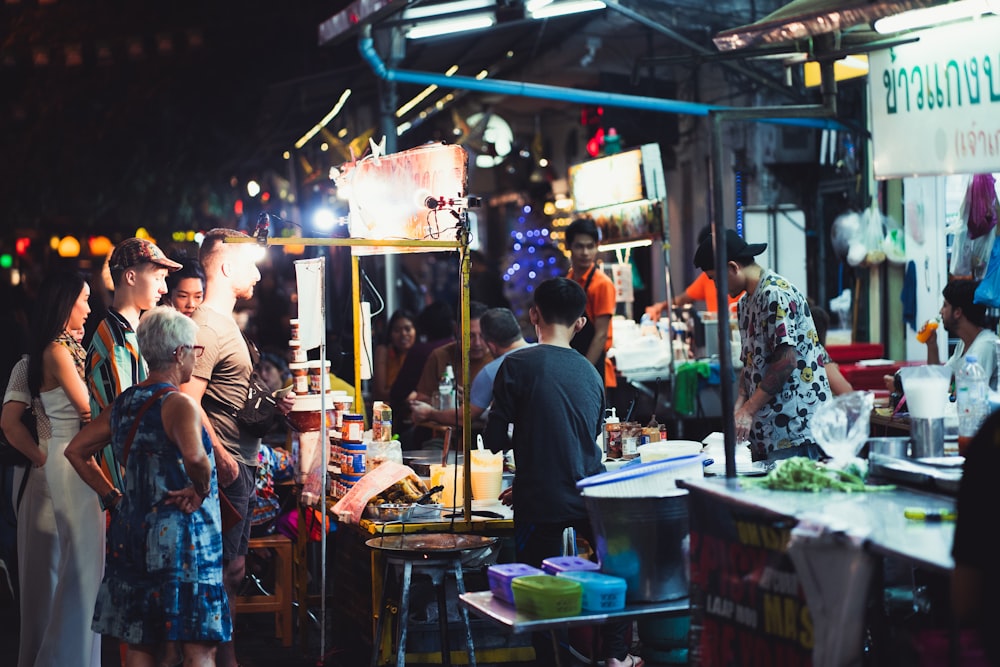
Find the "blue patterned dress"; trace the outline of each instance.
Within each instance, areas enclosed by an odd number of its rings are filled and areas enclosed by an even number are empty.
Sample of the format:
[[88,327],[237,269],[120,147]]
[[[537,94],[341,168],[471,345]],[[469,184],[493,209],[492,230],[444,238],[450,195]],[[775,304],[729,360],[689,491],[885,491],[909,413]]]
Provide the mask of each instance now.
[[[180,449],[165,436],[161,410],[168,393],[159,397],[143,416],[127,458],[123,497],[112,517],[108,534],[106,567],[92,622],[94,631],[115,636],[129,644],[157,644],[167,641],[229,641],[232,630],[227,598],[222,583],[221,521],[214,456],[207,432],[203,429],[202,440],[213,468],[210,494],[196,512],[189,514],[164,503],[168,491],[181,489],[192,484],[185,471]],[[112,406],[112,445],[118,460],[123,460],[123,449],[137,411],[165,383],[131,387],[123,392]]]

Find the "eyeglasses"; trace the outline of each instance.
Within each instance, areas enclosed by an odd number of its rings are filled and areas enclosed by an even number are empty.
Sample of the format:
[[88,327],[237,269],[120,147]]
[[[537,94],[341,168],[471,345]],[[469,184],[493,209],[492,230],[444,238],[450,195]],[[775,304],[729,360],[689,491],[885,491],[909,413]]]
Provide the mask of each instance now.
[[204,354],[205,347],[201,345],[181,345],[176,348],[173,354],[177,355],[180,350],[185,349],[191,349],[195,357],[200,357]]

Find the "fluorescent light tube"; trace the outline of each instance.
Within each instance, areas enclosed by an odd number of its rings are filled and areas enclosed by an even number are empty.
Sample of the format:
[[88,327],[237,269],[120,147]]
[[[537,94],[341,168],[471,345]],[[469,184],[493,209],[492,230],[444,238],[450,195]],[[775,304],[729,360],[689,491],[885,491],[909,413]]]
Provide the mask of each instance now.
[[532,19],[542,19],[578,13],[600,10],[606,7],[605,3],[598,0],[568,0],[563,2],[554,2],[545,5],[534,11],[529,12]]
[[478,30],[493,27],[496,23],[496,17],[490,14],[475,15],[458,17],[436,21],[421,22],[407,29],[405,34],[408,39],[418,39],[466,31]]
[[402,17],[404,21],[409,20],[427,18],[443,17],[449,14],[495,8],[495,0],[459,0],[455,2],[425,5],[404,10]]

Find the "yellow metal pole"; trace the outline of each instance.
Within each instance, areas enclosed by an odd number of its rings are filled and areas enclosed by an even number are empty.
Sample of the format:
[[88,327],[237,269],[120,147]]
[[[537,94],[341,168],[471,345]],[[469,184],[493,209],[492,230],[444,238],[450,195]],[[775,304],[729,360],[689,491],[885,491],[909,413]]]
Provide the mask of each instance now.
[[361,321],[362,314],[361,307],[360,276],[360,258],[352,254],[351,270],[352,292],[354,296],[353,313],[354,322],[353,331],[355,392],[353,405],[358,414],[365,414],[362,403],[361,374],[361,334],[362,330]]
[[470,400],[470,383],[469,350],[471,344],[470,327],[469,289],[470,267],[471,258],[468,252],[468,237],[463,235],[460,252],[460,277],[461,283],[460,300],[462,343],[461,349],[462,369],[461,379],[463,390],[462,413],[463,422],[464,490],[464,521],[471,521],[471,501],[472,497],[471,476],[471,444],[472,436]]

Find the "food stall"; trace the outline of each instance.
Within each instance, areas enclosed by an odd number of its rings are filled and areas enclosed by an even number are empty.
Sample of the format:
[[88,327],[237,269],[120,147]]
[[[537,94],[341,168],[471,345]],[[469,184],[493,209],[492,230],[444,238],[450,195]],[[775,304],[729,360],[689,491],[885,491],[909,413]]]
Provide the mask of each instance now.
[[[350,247],[352,251],[352,286],[354,295],[360,295],[359,256],[380,253],[458,251],[460,256],[462,348],[464,373],[457,380],[468,394],[469,311],[468,306],[469,269],[467,209],[473,204],[466,195],[468,157],[462,147],[432,144],[385,156],[372,141],[372,154],[338,169],[337,185],[350,193],[350,238],[270,238],[267,215],[263,217],[253,238],[232,241],[266,244]],[[373,535],[403,530],[403,524],[367,519],[345,526],[339,531],[334,568],[346,568],[334,578],[334,586],[356,587],[341,594],[346,603],[338,608],[343,618],[357,625],[362,637],[371,637],[378,613],[373,614],[381,584],[378,553],[364,549],[364,541]],[[324,264],[320,257],[298,265],[300,348],[325,347]],[[407,523],[406,530],[499,534],[511,531],[510,516],[487,521],[472,512],[472,474],[464,474],[462,501],[449,516]],[[329,493],[332,475],[340,475],[328,446],[319,446],[311,462],[301,463],[300,480],[304,488],[315,488],[317,498],[309,493],[299,494],[305,503],[330,510],[335,499]],[[370,341],[362,341],[369,328],[362,323],[370,313],[358,297],[354,301],[356,386],[352,404],[361,405],[362,354],[371,350]],[[319,384],[317,415],[329,414],[335,410],[335,395]],[[327,569],[326,540],[322,541],[321,559],[322,617],[326,616]],[[471,415],[467,404],[463,412],[465,438],[460,447],[466,462],[470,460]],[[329,417],[315,419],[319,443],[331,443],[333,423]],[[300,519],[300,534],[296,562],[304,563],[305,521]],[[300,627],[306,627],[307,604],[300,604]],[[299,600],[304,598],[304,568],[300,568]],[[321,622],[321,654],[326,650],[325,623]]]

